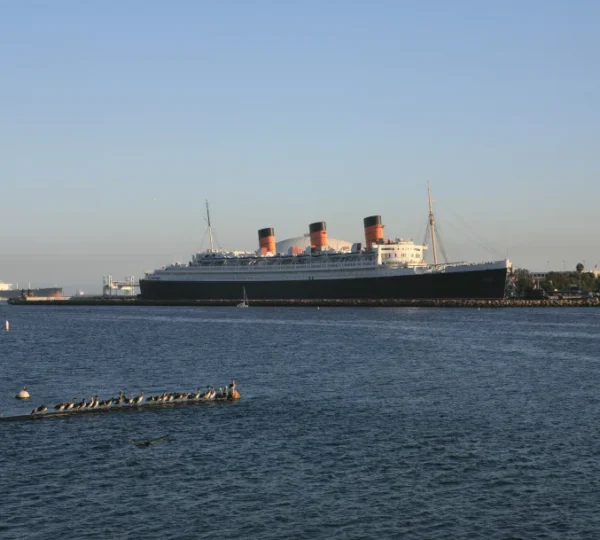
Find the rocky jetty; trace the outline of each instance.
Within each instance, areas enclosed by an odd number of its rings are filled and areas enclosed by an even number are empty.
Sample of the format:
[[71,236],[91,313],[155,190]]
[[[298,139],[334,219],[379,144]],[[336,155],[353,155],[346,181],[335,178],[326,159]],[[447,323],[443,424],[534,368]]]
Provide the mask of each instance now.
[[[310,300],[295,300],[291,299],[269,300],[252,300],[252,307],[415,307],[440,308],[444,307],[461,308],[495,308],[518,307],[596,307],[600,306],[600,299],[596,298],[558,299],[526,299],[508,298],[491,300],[485,299],[351,299],[329,300],[322,299]],[[14,305],[88,306],[236,306],[240,300],[155,300],[138,297],[89,297],[81,298],[73,297],[69,299],[50,301],[30,299],[10,299],[9,302]]]

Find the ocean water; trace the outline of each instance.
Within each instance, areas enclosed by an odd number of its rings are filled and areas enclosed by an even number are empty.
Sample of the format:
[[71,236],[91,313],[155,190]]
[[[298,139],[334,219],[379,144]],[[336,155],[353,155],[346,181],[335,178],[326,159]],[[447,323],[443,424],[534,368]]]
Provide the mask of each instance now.
[[[145,395],[225,385],[235,378],[243,398],[237,402],[100,414],[35,421],[0,423],[0,539],[174,539],[185,538],[336,539],[409,538],[422,539],[568,539],[600,539],[600,309],[493,309],[199,308],[88,307],[76,308],[0,306],[0,320],[9,319],[12,330],[0,333],[0,408],[5,416],[29,413],[34,406],[96,395],[105,398],[122,391],[136,395],[143,387]],[[168,435],[167,439],[148,448],[135,446],[129,441]],[[24,383],[33,397],[28,403],[13,397]]]

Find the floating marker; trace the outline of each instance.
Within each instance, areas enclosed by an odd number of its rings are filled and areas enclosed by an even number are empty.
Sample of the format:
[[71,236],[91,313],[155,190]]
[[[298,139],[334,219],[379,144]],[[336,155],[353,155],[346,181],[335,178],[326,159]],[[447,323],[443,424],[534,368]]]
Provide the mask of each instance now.
[[24,386],[17,394],[15,397],[18,399],[20,399],[25,400],[30,398],[30,395],[28,391],[26,386]]
[[8,320],[6,320],[5,323],[5,331],[7,331],[7,333],[10,329],[10,325]]

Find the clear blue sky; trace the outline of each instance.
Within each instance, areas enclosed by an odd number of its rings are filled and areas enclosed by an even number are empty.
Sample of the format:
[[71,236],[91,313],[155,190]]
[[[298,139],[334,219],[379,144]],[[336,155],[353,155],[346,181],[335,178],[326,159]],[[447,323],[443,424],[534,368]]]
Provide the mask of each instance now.
[[600,248],[596,232],[600,201],[600,1],[418,2],[368,1],[117,1],[23,1],[2,3],[0,14],[0,280],[100,291],[102,275],[136,275],[176,260],[187,261],[194,250],[206,247],[203,200],[209,199],[218,241],[224,248],[255,249],[258,228],[273,226],[279,239],[303,234],[311,221],[326,220],[330,236],[360,242],[363,216],[382,214],[388,235],[421,239],[426,219],[426,182],[431,183],[444,244],[450,260],[503,258],[507,252],[516,265],[537,270],[600,264]]

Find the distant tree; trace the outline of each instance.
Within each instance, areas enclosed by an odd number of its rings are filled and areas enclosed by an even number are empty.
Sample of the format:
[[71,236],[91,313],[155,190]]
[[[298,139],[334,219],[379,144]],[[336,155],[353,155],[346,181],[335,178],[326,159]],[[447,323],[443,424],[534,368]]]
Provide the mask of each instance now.
[[518,269],[515,271],[516,285],[519,296],[523,296],[528,293],[532,291],[534,284],[529,271],[526,269]]
[[566,289],[573,285],[577,283],[577,276],[575,272],[571,272],[567,273],[563,272],[549,272],[546,276],[545,284],[546,283],[549,291]]
[[596,286],[596,278],[593,272],[586,272],[581,274],[580,279],[580,288],[584,290],[589,291],[595,290]]
[[584,270],[584,266],[581,262],[576,265],[576,270],[578,274],[582,274],[582,273]]
[[550,280],[546,279],[540,282],[540,287],[547,292],[551,292],[554,290],[554,286],[551,280]]

